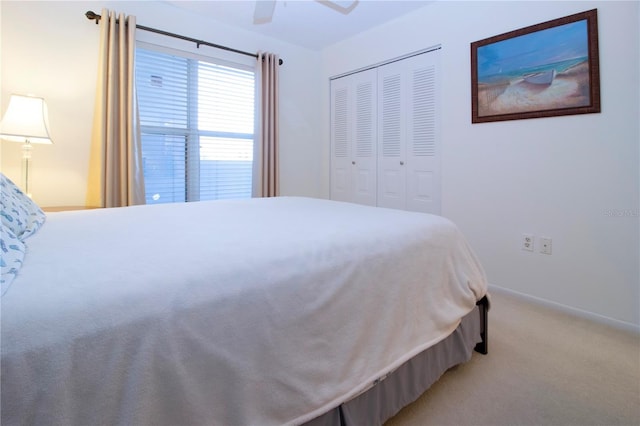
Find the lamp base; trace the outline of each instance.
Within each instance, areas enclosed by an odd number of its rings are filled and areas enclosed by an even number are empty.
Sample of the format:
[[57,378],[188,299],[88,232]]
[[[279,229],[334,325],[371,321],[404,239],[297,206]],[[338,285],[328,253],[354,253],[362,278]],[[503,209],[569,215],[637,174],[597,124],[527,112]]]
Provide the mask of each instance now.
[[26,141],[22,147],[22,184],[24,192],[29,198],[32,198],[31,190],[30,185],[30,179],[32,156],[32,146],[30,142]]

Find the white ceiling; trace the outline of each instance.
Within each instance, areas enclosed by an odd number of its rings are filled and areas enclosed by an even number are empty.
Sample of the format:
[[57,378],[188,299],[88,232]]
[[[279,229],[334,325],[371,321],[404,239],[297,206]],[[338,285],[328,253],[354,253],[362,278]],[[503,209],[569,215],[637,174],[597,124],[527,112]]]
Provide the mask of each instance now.
[[[318,50],[361,32],[397,18],[432,3],[432,1],[410,0],[359,0],[356,6],[349,14],[345,15],[314,0],[277,0],[272,20],[270,23],[258,24],[253,23],[254,10],[256,1],[250,0],[221,0],[211,1],[165,0],[175,6],[218,21],[314,50]],[[352,1],[334,1],[344,6],[350,5]]]

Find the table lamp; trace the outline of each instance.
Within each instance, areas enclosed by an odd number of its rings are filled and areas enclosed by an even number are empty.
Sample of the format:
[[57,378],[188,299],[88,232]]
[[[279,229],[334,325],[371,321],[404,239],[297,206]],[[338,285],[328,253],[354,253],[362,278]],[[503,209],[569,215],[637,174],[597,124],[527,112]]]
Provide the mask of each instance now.
[[15,95],[15,94],[10,97],[9,105],[0,124],[0,138],[5,140],[23,143],[22,150],[23,154],[22,159],[22,184],[24,192],[30,197],[31,152],[33,143],[46,144],[53,144],[50,136],[47,107],[43,98],[31,96]]

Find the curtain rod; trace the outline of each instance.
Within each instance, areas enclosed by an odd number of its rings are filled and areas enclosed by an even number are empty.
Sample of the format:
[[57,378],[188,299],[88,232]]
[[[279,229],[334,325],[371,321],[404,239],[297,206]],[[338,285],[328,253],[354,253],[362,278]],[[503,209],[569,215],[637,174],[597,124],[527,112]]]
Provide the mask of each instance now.
[[[172,33],[157,29],[136,24],[136,28],[138,29],[163,35],[195,43],[198,49],[202,45],[203,45],[229,51],[240,54],[251,56],[257,59],[258,55],[254,53],[247,52],[216,44],[181,35]],[[101,15],[97,14],[92,11],[86,11],[85,16],[90,20],[95,20],[96,25],[101,18]],[[279,58],[279,65],[283,65],[283,60]]]

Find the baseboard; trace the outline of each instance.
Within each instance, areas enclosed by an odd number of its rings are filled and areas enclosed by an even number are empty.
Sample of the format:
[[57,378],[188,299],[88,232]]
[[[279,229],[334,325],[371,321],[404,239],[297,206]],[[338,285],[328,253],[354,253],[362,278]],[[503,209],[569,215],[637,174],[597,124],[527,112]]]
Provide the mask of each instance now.
[[640,335],[640,325],[638,325],[618,320],[598,314],[569,306],[510,289],[490,284],[489,287],[489,292],[502,293],[513,296],[517,298],[574,315],[586,319],[599,323],[608,325],[615,328],[635,333]]

